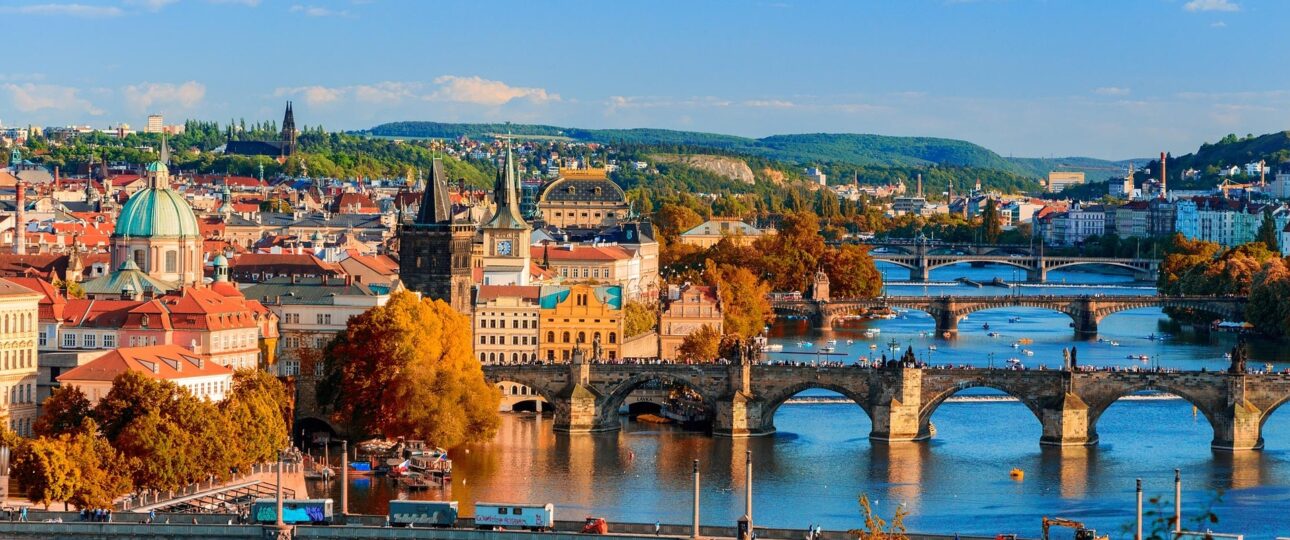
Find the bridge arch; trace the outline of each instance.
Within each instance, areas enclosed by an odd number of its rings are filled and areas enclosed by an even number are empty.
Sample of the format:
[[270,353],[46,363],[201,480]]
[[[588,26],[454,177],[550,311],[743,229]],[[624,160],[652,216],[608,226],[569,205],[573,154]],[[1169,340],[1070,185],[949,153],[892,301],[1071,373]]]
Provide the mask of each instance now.
[[701,397],[705,408],[710,414],[716,411],[716,397],[688,378],[684,376],[658,371],[648,371],[638,373],[610,387],[604,399],[603,409],[608,413],[616,414],[630,394],[643,386],[652,382],[656,382],[689,388]]
[[1108,266],[1126,269],[1138,273],[1148,272],[1152,269],[1147,265],[1135,265],[1131,263],[1121,262],[1115,260],[1107,259],[1105,260],[1073,260],[1056,262],[1045,264],[1045,270],[1049,271],[1076,266]]
[[774,417],[778,409],[791,398],[804,391],[814,389],[821,389],[837,393],[859,406],[869,420],[873,422],[873,416],[867,395],[868,388],[857,388],[835,383],[814,380],[800,382],[775,389],[759,397],[762,404],[761,416],[765,433],[774,433]]
[[1145,392],[1158,392],[1176,396],[1186,401],[1204,415],[1214,435],[1219,434],[1219,425],[1215,416],[1217,407],[1222,405],[1210,402],[1181,384],[1176,384],[1160,377],[1151,377],[1143,380],[1127,384],[1107,394],[1094,397],[1085,396],[1088,407],[1088,428],[1089,440],[1094,441],[1098,439],[1097,430],[1097,423],[1108,408],[1128,396]]
[[[541,398],[550,403],[555,403],[555,393],[559,390],[549,388],[535,380],[513,373],[509,373],[500,377],[486,377],[486,381],[501,391],[503,399],[528,396]],[[521,388],[527,388],[527,394],[523,393],[516,395],[509,391],[513,389],[519,390]]]
[[934,260],[934,256],[929,256],[927,268],[929,272],[936,269],[964,263],[973,263],[996,264],[1014,267],[1025,270],[1033,270],[1033,266],[1027,264],[1030,259],[1020,258],[1014,260],[1010,257],[997,257],[958,256],[952,260],[944,260],[940,261]]
[[937,409],[947,400],[962,391],[973,388],[986,388],[996,390],[1016,399],[1028,409],[1040,423],[1040,430],[1043,428],[1042,396],[1029,395],[1025,390],[1013,387],[1010,381],[996,380],[989,380],[983,375],[960,380],[953,385],[925,398],[919,414],[919,436],[930,436],[930,422]]

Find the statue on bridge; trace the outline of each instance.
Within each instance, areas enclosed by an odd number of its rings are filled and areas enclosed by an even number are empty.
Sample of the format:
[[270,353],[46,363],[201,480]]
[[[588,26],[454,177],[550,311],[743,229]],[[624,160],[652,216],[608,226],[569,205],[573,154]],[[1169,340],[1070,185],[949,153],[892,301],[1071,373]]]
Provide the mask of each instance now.
[[1229,373],[1238,374],[1245,374],[1247,371],[1248,348],[1244,337],[1240,337],[1230,353],[1231,364],[1229,368]]
[[597,333],[594,338],[592,346],[593,356],[592,355],[593,361],[600,361],[602,356],[603,350],[601,343],[600,334]]

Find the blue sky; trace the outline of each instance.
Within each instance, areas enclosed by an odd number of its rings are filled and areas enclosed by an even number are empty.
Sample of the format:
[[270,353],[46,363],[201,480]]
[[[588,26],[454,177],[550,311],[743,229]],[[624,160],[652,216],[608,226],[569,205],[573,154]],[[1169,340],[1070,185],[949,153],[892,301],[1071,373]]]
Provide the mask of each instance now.
[[398,120],[536,122],[579,127],[657,127],[761,136],[780,133],[843,132],[938,136],[970,140],[1009,156],[1147,157],[1163,149],[1182,154],[1228,133],[1262,133],[1290,129],[1289,0],[888,0],[837,2],[790,0],[748,1],[472,2],[371,0],[0,0],[7,50],[0,61],[0,121],[8,125],[141,124],[152,111],[177,119],[279,119],[284,100],[294,99],[298,123],[348,130]]

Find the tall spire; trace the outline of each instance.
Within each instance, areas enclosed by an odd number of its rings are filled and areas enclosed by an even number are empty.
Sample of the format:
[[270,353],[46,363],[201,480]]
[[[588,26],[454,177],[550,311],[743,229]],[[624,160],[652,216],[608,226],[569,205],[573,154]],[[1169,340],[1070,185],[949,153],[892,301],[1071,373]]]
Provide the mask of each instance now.
[[162,134],[162,140],[159,161],[164,164],[169,165],[171,158],[171,154],[166,137],[164,131]]
[[297,138],[297,133],[295,125],[292,101],[287,101],[282,127],[281,137],[283,145],[283,154],[288,156],[295,153]]
[[494,190],[494,200],[497,207],[494,216],[487,226],[493,228],[529,228],[521,216],[519,209],[518,185],[516,167],[511,149],[511,141],[508,135],[506,139],[506,156],[503,170],[499,171]]
[[430,179],[426,184],[426,188],[421,201],[421,205],[415,223],[424,225],[441,224],[449,224],[452,220],[451,206],[442,160],[435,158],[430,169]]

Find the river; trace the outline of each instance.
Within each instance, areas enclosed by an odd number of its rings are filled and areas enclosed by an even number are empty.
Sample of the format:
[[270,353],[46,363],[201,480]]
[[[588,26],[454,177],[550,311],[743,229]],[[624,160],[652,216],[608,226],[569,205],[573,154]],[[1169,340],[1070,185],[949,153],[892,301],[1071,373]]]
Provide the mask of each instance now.
[[[907,527],[920,532],[991,534],[1010,531],[1037,538],[1041,516],[1072,517],[1119,539],[1133,520],[1134,478],[1142,477],[1148,498],[1159,494],[1171,513],[1173,470],[1184,472],[1184,515],[1196,515],[1211,504],[1220,521],[1209,528],[1264,538],[1290,533],[1290,415],[1279,410],[1264,424],[1264,451],[1220,454],[1210,450],[1211,427],[1182,399],[1125,399],[1112,406],[1099,421],[1100,444],[1090,448],[1041,448],[1039,423],[1022,404],[1010,400],[970,398],[998,393],[976,388],[939,407],[932,418],[937,435],[927,443],[892,445],[870,444],[868,419],[858,406],[844,402],[785,404],[775,415],[776,435],[746,440],[720,439],[674,427],[627,422],[620,433],[567,436],[553,433],[550,419],[504,413],[501,431],[492,443],[454,450],[455,475],[450,487],[410,496],[461,500],[464,516],[472,513],[471,501],[538,501],[555,503],[560,520],[596,515],[615,521],[687,523],[690,517],[691,460],[701,460],[703,523],[732,525],[743,512],[744,452],[754,451],[754,517],[759,525],[803,528],[812,523],[831,529],[855,528],[861,522],[856,499],[865,492],[887,518],[899,507],[908,511]],[[897,319],[869,321],[827,332],[810,329],[804,321],[783,321],[771,328],[772,342],[785,346],[775,357],[807,361],[831,338],[850,361],[870,353],[869,342],[878,342],[880,354],[893,339],[934,363],[1000,364],[1013,357],[1031,367],[1060,365],[1062,348],[1077,347],[1081,365],[1158,365],[1182,369],[1223,369],[1234,338],[1226,334],[1199,335],[1169,323],[1158,309],[1138,309],[1109,316],[1099,327],[1104,342],[1075,340],[1066,315],[1034,308],[974,312],[953,341],[931,337],[932,319],[918,312],[905,312]],[[1051,271],[1051,285],[1014,288],[889,284],[887,294],[1151,294],[1149,287],[1129,282],[1126,276]],[[388,499],[408,496],[380,477],[351,480],[351,512],[383,513]],[[1010,269],[959,266],[933,272],[932,282],[949,282],[959,275],[982,281],[1015,278]],[[1252,368],[1271,360],[1277,370],[1290,366],[1275,344],[1257,343],[1252,348]],[[339,485],[314,484],[313,491],[339,497]],[[902,269],[883,267],[891,280],[907,276]],[[1171,332],[1173,339],[1153,342],[1146,335]],[[1013,467],[1026,471],[1023,481],[1008,477]],[[870,341],[863,336],[868,327],[882,331]],[[1011,344],[1024,337],[1034,342],[1014,349]],[[827,391],[809,390],[800,395],[829,396]],[[1001,336],[987,337],[984,323]],[[1127,358],[1146,354],[1147,362]]]

